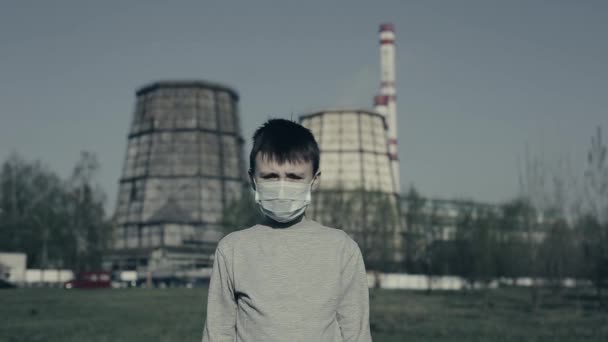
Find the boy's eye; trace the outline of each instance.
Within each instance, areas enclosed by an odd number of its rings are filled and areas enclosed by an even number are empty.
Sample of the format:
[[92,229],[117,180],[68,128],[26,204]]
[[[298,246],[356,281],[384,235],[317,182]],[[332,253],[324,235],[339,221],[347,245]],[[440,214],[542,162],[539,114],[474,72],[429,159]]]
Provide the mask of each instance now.
[[[298,181],[304,179],[304,176],[299,174],[293,173],[287,173],[285,176],[287,180]],[[280,178],[278,173],[269,173],[267,174],[263,174],[259,177],[264,180],[275,180]]]

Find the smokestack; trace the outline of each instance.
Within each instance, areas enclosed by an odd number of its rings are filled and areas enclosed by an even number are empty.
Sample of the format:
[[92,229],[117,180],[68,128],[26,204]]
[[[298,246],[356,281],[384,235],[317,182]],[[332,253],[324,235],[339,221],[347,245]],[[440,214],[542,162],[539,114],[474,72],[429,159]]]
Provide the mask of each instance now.
[[400,186],[399,165],[397,143],[397,124],[396,91],[395,84],[396,79],[395,60],[395,34],[394,25],[390,23],[385,23],[380,25],[379,33],[380,37],[380,61],[381,79],[380,96],[386,98],[380,102],[386,103],[384,106],[376,104],[374,109],[385,116],[388,129],[388,135],[389,156],[391,160],[391,164],[394,182],[397,192],[400,192]]
[[386,120],[387,113],[388,107],[388,96],[382,95],[376,95],[374,98],[374,107],[376,112],[383,115],[385,118],[385,122]]

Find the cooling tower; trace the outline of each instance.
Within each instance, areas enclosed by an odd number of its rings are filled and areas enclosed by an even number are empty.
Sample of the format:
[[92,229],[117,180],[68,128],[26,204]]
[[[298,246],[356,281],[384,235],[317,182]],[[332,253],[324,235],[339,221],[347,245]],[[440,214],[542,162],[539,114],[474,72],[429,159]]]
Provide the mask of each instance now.
[[[312,203],[307,212],[307,216],[331,226],[336,226],[346,231],[356,240],[372,264],[381,258],[382,253],[392,253],[391,258],[396,261],[400,260],[401,236],[398,209],[398,191],[393,176],[389,151],[385,117],[381,114],[367,110],[355,109],[353,110],[328,110],[300,116],[300,124],[310,129],[318,143],[321,152],[320,159],[321,174],[318,192],[314,195]],[[389,223],[387,218],[381,222],[373,222],[384,217],[378,212],[382,210],[388,215],[393,212],[394,221]]]
[[320,189],[332,189],[351,190],[362,189],[396,194],[398,190],[394,183],[388,151],[387,138],[385,127],[385,118],[377,112],[357,109],[355,110],[329,110],[300,116],[300,124],[310,129],[318,143],[321,153],[322,176],[320,180]]
[[229,200],[240,196],[245,176],[245,168],[242,150],[243,141],[240,128],[238,108],[238,94],[230,88],[218,84],[200,81],[155,82],[136,91],[136,105],[128,137],[127,148],[119,189],[115,215],[116,229],[113,253],[108,258],[114,268],[127,269],[144,269],[148,266],[157,270],[174,270],[178,267],[202,267],[211,265],[210,257],[218,241],[223,235],[221,227],[222,211]]

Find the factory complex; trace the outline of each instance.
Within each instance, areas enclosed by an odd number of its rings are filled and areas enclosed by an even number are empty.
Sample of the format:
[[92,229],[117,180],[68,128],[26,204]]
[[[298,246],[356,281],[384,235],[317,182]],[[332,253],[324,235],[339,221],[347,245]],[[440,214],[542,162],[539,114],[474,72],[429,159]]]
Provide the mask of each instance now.
[[[128,136],[114,219],[114,245],[104,260],[104,267],[113,270],[137,271],[140,275],[155,279],[166,279],[211,267],[213,254],[218,242],[226,233],[223,223],[223,214],[231,202],[240,199],[249,186],[246,169],[239,109],[239,94],[231,87],[214,82],[198,81],[159,81],[145,85],[136,91],[135,106]],[[400,213],[400,189],[396,95],[395,30],[393,24],[382,24],[379,29],[380,75],[378,93],[369,95],[373,108],[351,108],[329,109],[299,115],[299,123],[311,130],[319,145],[323,172],[318,192],[306,215],[322,223],[340,226],[361,245],[366,254],[371,255],[390,249],[390,260],[397,263],[403,259],[402,246],[403,226]],[[342,200],[349,200],[360,215],[347,222],[333,222],[329,204],[337,192]],[[384,222],[381,230],[370,231],[370,225],[378,226],[369,215],[378,201],[363,193],[373,193],[381,196],[396,219]]]

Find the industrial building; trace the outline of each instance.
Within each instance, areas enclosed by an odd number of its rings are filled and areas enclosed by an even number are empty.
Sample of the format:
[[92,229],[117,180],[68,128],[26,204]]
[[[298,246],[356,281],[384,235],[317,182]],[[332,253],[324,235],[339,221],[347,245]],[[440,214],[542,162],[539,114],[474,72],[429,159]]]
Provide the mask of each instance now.
[[26,272],[27,256],[25,253],[5,252],[0,252],[0,282],[8,282],[12,284],[20,284],[25,282]]
[[242,149],[243,143],[239,118],[237,92],[227,86],[204,81],[163,81],[146,85],[136,92],[136,102],[127,142],[126,154],[120,182],[115,217],[115,230],[113,251],[104,260],[105,265],[113,269],[149,271],[167,276],[181,269],[207,267],[212,264],[211,257],[219,240],[224,234],[221,226],[222,212],[231,199],[240,198],[246,176]]
[[[391,262],[399,262],[403,255],[402,241],[404,226],[399,212],[400,176],[397,143],[397,126],[395,56],[395,32],[393,24],[382,24],[379,31],[380,45],[380,85],[378,94],[374,98],[374,109],[333,109],[300,115],[300,123],[310,129],[319,144],[321,155],[321,166],[322,174],[316,199],[308,210],[308,215],[326,224],[337,226],[347,232],[359,243],[365,255],[370,257],[369,262],[374,262],[373,258],[388,258],[383,254],[389,250]],[[338,206],[347,212],[358,214],[346,218],[333,215],[341,211]],[[381,216],[385,218],[384,222],[372,222]],[[384,207],[389,207],[388,211],[380,213]]]
[[[205,81],[167,81],[148,84],[136,92],[136,103],[128,139],[115,216],[116,227],[113,252],[104,261],[112,269],[153,271],[157,274],[176,274],[179,270],[207,267],[212,264],[211,257],[218,241],[224,234],[221,224],[223,210],[231,199],[240,197],[246,180],[238,106],[238,94],[229,87]],[[320,145],[322,172],[320,191],[327,193],[337,190],[351,197],[350,203],[361,212],[345,229],[364,247],[366,255],[384,253],[388,244],[394,260],[400,259],[402,228],[399,212],[400,185],[397,146],[397,114],[396,109],[394,27],[390,24],[382,24],[379,31],[381,76],[379,92],[374,98],[374,109],[347,109],[327,110],[302,115],[299,121],[313,132]],[[395,222],[374,223],[370,221],[379,209],[379,197],[388,200]],[[328,211],[323,212],[324,199],[318,198],[309,209],[309,215],[325,223]],[[351,196],[361,190],[381,196]],[[369,227],[380,227],[384,230],[371,232]]]

